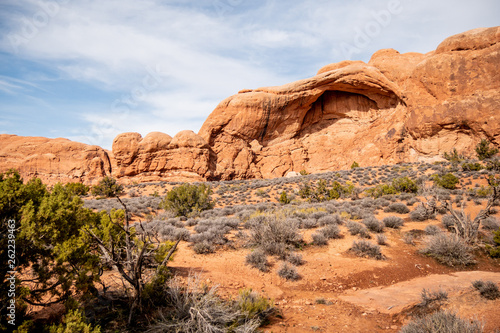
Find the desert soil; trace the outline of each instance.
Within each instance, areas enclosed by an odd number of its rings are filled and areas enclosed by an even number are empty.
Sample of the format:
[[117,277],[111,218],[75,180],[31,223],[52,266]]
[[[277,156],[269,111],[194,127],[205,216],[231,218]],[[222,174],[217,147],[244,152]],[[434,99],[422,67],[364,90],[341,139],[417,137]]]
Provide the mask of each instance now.
[[[252,249],[229,249],[206,255],[198,255],[185,243],[180,245],[178,252],[170,266],[174,273],[186,277],[190,274],[199,273],[206,282],[218,285],[222,295],[235,297],[241,288],[249,288],[273,299],[282,313],[282,318],[275,318],[271,324],[262,329],[266,332],[306,332],[310,331],[333,332],[397,332],[409,319],[400,314],[402,310],[420,302],[420,294],[423,288],[432,290],[443,289],[449,293],[449,303],[444,306],[463,316],[484,320],[486,333],[500,327],[500,300],[490,301],[482,299],[471,285],[471,281],[482,279],[500,283],[500,267],[497,260],[482,258],[477,265],[463,271],[438,264],[435,260],[416,253],[417,246],[407,245],[402,239],[403,233],[413,229],[422,229],[429,223],[407,222],[402,229],[386,232],[389,245],[382,248],[387,260],[360,259],[346,252],[356,238],[345,233],[344,239],[331,241],[327,247],[310,247],[301,253],[306,263],[298,268],[302,279],[295,282],[286,281],[277,275],[277,261],[268,273],[263,273],[245,264],[245,257]],[[317,304],[322,299],[328,304]]]

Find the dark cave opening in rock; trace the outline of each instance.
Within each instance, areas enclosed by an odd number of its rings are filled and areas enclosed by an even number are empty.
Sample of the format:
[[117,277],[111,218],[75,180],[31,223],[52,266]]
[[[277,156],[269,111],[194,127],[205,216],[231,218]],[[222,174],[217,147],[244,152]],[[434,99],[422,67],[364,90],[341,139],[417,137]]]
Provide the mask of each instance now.
[[324,92],[311,106],[311,107],[304,116],[301,127],[301,134],[305,134],[317,131],[329,126],[341,119],[354,117],[361,118],[363,113],[367,113],[379,110],[379,107],[375,101],[362,94],[335,90]]

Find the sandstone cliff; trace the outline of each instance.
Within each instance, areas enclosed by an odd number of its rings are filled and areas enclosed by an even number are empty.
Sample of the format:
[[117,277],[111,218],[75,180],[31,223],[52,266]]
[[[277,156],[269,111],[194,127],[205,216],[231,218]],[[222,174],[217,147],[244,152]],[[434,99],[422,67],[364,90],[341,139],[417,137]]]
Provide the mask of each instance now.
[[470,156],[479,139],[486,138],[498,146],[500,142],[500,75],[497,67],[500,62],[500,27],[476,29],[447,38],[432,52],[426,54],[414,53],[401,54],[395,50],[389,49],[377,51],[367,64],[361,61],[346,61],[322,67],[314,77],[281,86],[245,90],[222,101],[206,120],[198,134],[185,130],[172,137],[163,133],[151,133],[144,137],[137,133],[124,133],[114,139],[112,153],[99,148],[62,139],[26,138],[8,135],[0,135],[0,172],[12,167],[21,170],[24,177],[36,175],[49,182],[73,180],[92,182],[105,175],[110,174],[125,181],[181,180],[188,181],[211,179],[257,178],[277,177],[305,169],[311,173],[346,168],[355,160],[362,165],[378,165],[440,158],[441,154],[454,148]]
[[477,29],[448,38],[439,45],[436,51],[425,54],[413,53],[401,54],[394,50],[382,50],[374,54],[368,64],[358,61],[347,61],[323,67],[315,77],[282,86],[243,91],[221,102],[208,118],[199,133],[209,144],[217,156],[216,173],[224,179],[254,177],[279,177],[290,171],[305,169],[310,172],[317,172],[345,168],[355,161],[363,165],[376,165],[438,158],[444,152],[455,148],[468,154],[481,138],[486,138],[499,145],[500,76],[497,67],[500,62],[500,27],[485,29]]
[[117,178],[133,178],[137,181],[145,182],[166,179],[173,181],[201,181],[210,176],[210,170],[214,169],[212,153],[207,143],[199,136],[191,131],[186,130],[178,133],[172,138],[166,134],[158,132],[149,133],[144,139],[139,133],[127,133],[121,134],[114,139],[112,149],[113,157],[113,176]]
[[49,139],[41,137],[23,137],[14,135],[0,134],[0,172],[6,171],[12,168],[17,169],[26,180],[36,176],[46,183],[51,184],[59,182],[80,182],[91,183],[98,180],[103,177],[111,174],[111,163],[107,152],[103,149],[97,146],[92,146],[76,142],[61,138],[55,139]]

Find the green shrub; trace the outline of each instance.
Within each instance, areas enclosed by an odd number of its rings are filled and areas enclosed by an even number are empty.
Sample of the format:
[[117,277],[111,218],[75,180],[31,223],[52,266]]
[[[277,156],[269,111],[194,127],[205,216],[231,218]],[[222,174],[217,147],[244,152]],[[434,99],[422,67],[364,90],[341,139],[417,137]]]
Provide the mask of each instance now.
[[487,248],[490,256],[496,258],[500,258],[500,229],[497,230],[497,231],[492,234],[494,234],[493,241],[493,245],[486,245]]
[[74,194],[79,196],[83,196],[87,195],[90,189],[89,186],[87,186],[81,183],[74,182],[72,183],[68,183],[64,185],[64,187]]
[[316,183],[316,187],[314,191],[311,196],[311,200],[312,199],[317,202],[322,202],[330,199],[329,196],[329,192],[327,188],[327,183],[325,180],[321,179]]
[[395,190],[399,192],[410,193],[417,193],[418,191],[418,187],[415,181],[414,181],[408,177],[401,177],[399,178],[394,178],[392,182],[392,186]]
[[283,204],[288,204],[290,203],[290,199],[289,199],[287,194],[286,191],[282,191],[281,196],[280,194],[279,202]]
[[111,177],[107,176],[105,177],[99,181],[98,185],[93,186],[92,189],[92,195],[96,196],[109,197],[114,197],[122,194],[123,192],[123,185],[118,184],[117,180]]
[[[99,257],[95,252],[93,246],[83,229],[99,222],[99,216],[83,206],[83,201],[70,190],[59,183],[49,192],[39,178],[33,178],[25,183],[16,170],[10,170],[5,173],[0,173],[0,219],[1,231],[0,242],[3,264],[0,270],[0,276],[5,279],[8,275],[7,249],[14,236],[19,250],[14,254],[9,254],[10,259],[14,259],[21,276],[29,276],[35,283],[19,284],[19,280],[15,280],[16,288],[21,287],[22,293],[16,301],[16,324],[21,328],[27,310],[26,303],[36,302],[42,305],[57,304],[68,304],[70,298],[85,295],[90,299],[93,295],[88,290],[94,290],[94,284],[98,277],[96,266],[100,266]],[[0,298],[7,300],[7,288],[0,287]],[[8,226],[15,229],[14,233],[7,233]],[[31,324],[28,323],[22,327],[27,330]],[[68,314],[70,321],[73,314]],[[34,320],[33,325],[38,324]]]
[[455,314],[450,312],[440,310],[429,315],[415,319],[410,322],[401,329],[400,333],[423,333],[427,332],[431,333],[482,333],[483,331],[481,323],[476,320],[469,320],[462,319]]
[[443,155],[443,158],[453,163],[458,163],[465,159],[465,157],[457,152],[456,148],[452,148],[454,149],[448,153],[449,152],[445,152]]
[[382,184],[381,185],[377,185],[376,187],[366,190],[367,193],[374,198],[378,198],[382,196],[387,195],[398,194],[398,192],[392,185]]
[[299,187],[299,191],[298,193],[301,198],[305,199],[310,197],[312,193],[312,191],[311,187],[308,183],[304,183]]
[[358,168],[360,167],[358,163],[355,161],[354,161],[351,166],[351,169]]
[[99,326],[92,328],[92,324],[86,324],[85,319],[81,312],[78,310],[70,310],[64,317],[63,322],[57,326],[54,325],[50,327],[50,333],[75,333],[79,332],[88,333],[100,333],[101,331]]
[[163,304],[165,300],[164,295],[165,297],[164,290],[166,284],[172,277],[172,275],[167,267],[168,266],[161,266],[157,271],[149,282],[144,285],[141,298],[143,303],[156,304]]
[[476,163],[463,163],[461,166],[464,172],[465,171],[479,171],[483,169],[483,167],[480,163],[474,162]]
[[[175,244],[175,242],[171,241],[166,241],[160,243],[158,248],[154,256],[155,259],[157,263],[161,263],[166,257],[172,248]],[[173,260],[173,256],[169,259]]]
[[326,200],[330,200],[348,197],[355,191],[355,187],[353,183],[348,181],[345,186],[335,180],[332,184],[331,188],[325,180],[321,179],[313,186],[306,182],[300,185],[298,193],[300,197],[304,199],[308,199],[314,202],[321,202]]
[[457,184],[459,183],[459,178],[452,174],[452,173],[448,173],[443,175],[435,174],[432,176],[435,186],[442,187],[448,189],[455,189]]
[[257,293],[249,289],[244,289],[239,291],[238,299],[236,300],[237,308],[244,313],[247,318],[260,318],[262,323],[266,323],[267,317],[275,311],[274,307],[272,304],[273,302],[261,296]]
[[498,149],[494,147],[490,147],[490,143],[488,140],[482,139],[480,143],[479,142],[475,149],[477,156],[479,160],[483,160],[488,159],[492,157],[498,153]]
[[304,176],[310,174],[304,169],[300,171],[299,174]]
[[474,197],[485,198],[490,196],[492,192],[492,188],[490,187],[486,187],[482,185],[479,188],[475,189],[471,189],[467,192],[470,194]]
[[160,205],[161,208],[172,211],[178,216],[189,216],[195,213],[214,208],[214,203],[210,197],[212,192],[210,187],[204,184],[196,185],[188,184],[184,184],[174,188],[168,192],[166,196],[162,201]]
[[492,158],[487,161],[486,162],[486,169],[492,171],[500,171],[500,160],[497,158]]
[[336,181],[334,181],[330,190],[329,188],[329,200],[344,198],[352,194],[354,190],[355,186],[351,182],[347,182],[347,184],[343,185]]
[[[34,322],[32,321],[34,320],[24,320],[17,328],[17,329],[12,332],[19,333],[27,333],[36,332],[37,327],[36,327]],[[5,328],[2,326],[0,326],[0,327],[2,330],[2,332],[7,332],[6,328]]]

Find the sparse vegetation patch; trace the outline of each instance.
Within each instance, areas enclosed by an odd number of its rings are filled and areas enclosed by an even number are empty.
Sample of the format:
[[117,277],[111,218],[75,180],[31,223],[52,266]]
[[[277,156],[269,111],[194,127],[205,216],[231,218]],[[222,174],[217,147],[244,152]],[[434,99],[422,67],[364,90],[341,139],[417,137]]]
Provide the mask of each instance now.
[[415,319],[403,327],[400,332],[403,333],[420,333],[424,332],[443,333],[461,332],[466,333],[482,333],[483,331],[481,323],[476,320],[463,319],[453,313],[445,311],[438,311],[429,315]]
[[214,207],[214,202],[212,201],[210,196],[212,192],[210,187],[204,184],[197,185],[189,184],[185,184],[174,188],[168,192],[161,204],[161,208],[173,211],[178,216],[188,216],[194,213],[198,213],[202,211],[210,209]]
[[486,281],[479,280],[472,282],[472,286],[480,292],[481,296],[489,300],[494,300],[498,298],[500,298],[500,292],[499,288],[497,284],[491,281]]
[[426,246],[421,251],[421,253],[432,257],[442,264],[449,266],[466,266],[475,264],[474,257],[471,252],[471,248],[461,239],[456,235],[444,233],[438,233],[428,239]]
[[376,245],[369,241],[364,240],[360,240],[358,241],[354,241],[349,251],[360,257],[364,257],[373,258],[378,260],[382,260],[386,257],[381,253],[380,246]]

